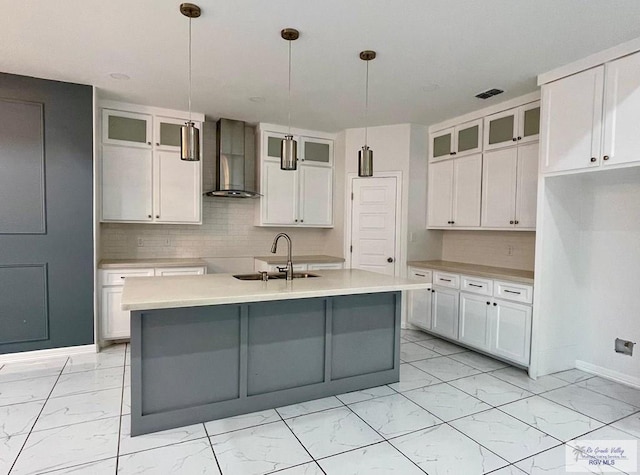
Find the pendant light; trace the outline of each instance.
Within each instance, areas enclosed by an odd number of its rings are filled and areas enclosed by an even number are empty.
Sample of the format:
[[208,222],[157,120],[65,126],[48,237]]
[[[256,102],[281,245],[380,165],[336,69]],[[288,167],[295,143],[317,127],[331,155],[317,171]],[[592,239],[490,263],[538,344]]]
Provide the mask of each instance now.
[[369,90],[369,61],[370,61],[376,58],[376,51],[366,50],[360,53],[360,59],[366,62],[366,76],[365,99],[365,136],[364,145],[358,153],[358,177],[373,177],[373,151],[367,146],[368,136],[368,112]]
[[281,37],[288,42],[288,133],[281,142],[281,157],[280,168],[283,170],[297,170],[297,143],[291,134],[291,42],[297,40],[299,37],[299,31],[292,28],[286,28],[281,31]]
[[188,92],[189,118],[185,125],[181,127],[181,160],[188,161],[200,161],[200,151],[199,130],[191,119],[192,74],[192,48],[191,19],[200,17],[201,13],[200,7],[194,4],[188,3],[182,3],[180,6],[180,12],[185,16],[189,18],[188,57],[188,65],[189,87]]

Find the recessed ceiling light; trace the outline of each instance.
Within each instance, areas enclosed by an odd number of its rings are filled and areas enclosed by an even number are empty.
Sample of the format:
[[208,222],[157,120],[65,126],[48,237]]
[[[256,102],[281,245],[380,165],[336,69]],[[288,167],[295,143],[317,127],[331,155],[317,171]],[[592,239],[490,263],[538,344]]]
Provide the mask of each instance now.
[[263,97],[259,96],[255,96],[249,98],[250,101],[256,103],[263,103],[267,100]]
[[129,80],[130,78],[131,77],[123,73],[111,73],[110,76],[112,79],[119,80]]
[[423,85],[422,90],[425,92],[432,92],[438,90],[440,87],[440,85],[434,83],[431,83]]

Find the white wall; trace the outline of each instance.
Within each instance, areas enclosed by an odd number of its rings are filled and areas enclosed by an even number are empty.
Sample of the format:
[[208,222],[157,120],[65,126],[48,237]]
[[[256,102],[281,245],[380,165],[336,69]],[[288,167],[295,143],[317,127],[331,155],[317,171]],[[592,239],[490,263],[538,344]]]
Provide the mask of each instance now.
[[614,339],[618,337],[640,343],[640,311],[638,303],[638,286],[640,282],[640,168],[623,170],[603,171],[576,176],[546,179],[544,221],[539,252],[545,253],[536,261],[536,306],[534,319],[538,373],[543,374],[568,366],[566,359],[571,358],[578,367],[624,382],[640,386],[640,347],[636,347],[632,358],[614,352]]

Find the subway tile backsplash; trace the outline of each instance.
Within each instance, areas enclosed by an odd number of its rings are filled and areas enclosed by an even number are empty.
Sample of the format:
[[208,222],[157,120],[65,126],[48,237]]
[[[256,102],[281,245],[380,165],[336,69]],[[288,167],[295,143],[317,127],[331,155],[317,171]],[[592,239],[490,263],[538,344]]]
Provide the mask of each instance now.
[[[203,225],[162,225],[106,223],[101,223],[101,258],[106,259],[190,257],[214,258],[249,257],[268,254],[275,234],[281,231],[287,232],[293,238],[293,254],[326,254],[325,243],[332,229],[294,228],[266,228],[253,226],[255,200],[223,198],[203,198]],[[286,248],[282,247],[277,254],[282,254]]]
[[442,259],[449,261],[533,271],[535,254],[535,232],[491,231],[444,231],[442,242]]

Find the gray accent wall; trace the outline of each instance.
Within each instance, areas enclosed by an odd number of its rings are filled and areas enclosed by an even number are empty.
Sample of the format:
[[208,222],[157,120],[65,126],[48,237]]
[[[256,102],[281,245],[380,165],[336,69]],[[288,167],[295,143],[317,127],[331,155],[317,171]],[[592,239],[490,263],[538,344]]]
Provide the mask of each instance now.
[[90,344],[93,340],[93,174],[92,88],[87,86],[0,73],[0,354]]

